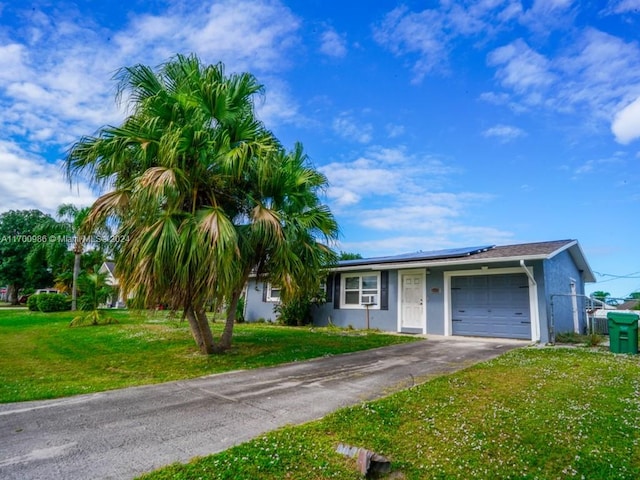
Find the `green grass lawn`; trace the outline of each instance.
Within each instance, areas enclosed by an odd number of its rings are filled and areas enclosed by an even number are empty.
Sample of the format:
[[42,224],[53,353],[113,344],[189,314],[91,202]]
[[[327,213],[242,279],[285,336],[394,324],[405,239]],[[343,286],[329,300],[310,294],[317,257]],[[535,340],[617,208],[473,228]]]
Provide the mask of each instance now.
[[[262,324],[239,324],[235,326],[232,350],[222,355],[203,356],[198,353],[186,321],[168,319],[166,312],[144,314],[125,311],[111,311],[107,313],[118,320],[119,324],[69,328],[69,322],[75,316],[71,312],[45,313],[6,309],[0,311],[0,403],[50,398],[195,377],[220,372],[258,367],[367,349],[415,340],[410,337],[338,330],[284,327]],[[213,323],[214,334],[220,334],[223,324]]]
[[380,400],[341,410],[319,421],[296,427],[287,427],[221,453],[200,459],[186,465],[174,465],[141,477],[146,480],[227,479],[358,479],[354,461],[336,453],[335,448],[340,443],[367,448],[388,457],[392,463],[392,479],[589,479],[634,480],[640,478],[640,362],[638,358],[582,348],[528,348],[510,352],[496,359],[448,376],[444,376]]

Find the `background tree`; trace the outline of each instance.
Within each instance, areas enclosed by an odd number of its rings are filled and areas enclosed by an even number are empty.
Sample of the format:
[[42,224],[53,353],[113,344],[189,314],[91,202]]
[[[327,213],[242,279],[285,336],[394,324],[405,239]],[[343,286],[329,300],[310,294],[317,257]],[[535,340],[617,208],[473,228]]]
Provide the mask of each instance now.
[[[241,194],[236,203],[245,210],[233,218],[245,219],[236,224],[241,254],[237,261],[242,267],[240,276],[234,285],[229,300],[231,307],[236,303],[252,271],[259,277],[263,275],[281,288],[281,304],[290,311],[299,312],[309,308],[318,294],[321,280],[326,276],[324,271],[336,261],[335,252],[316,239],[334,240],[338,232],[337,223],[328,208],[319,201],[319,194],[327,185],[327,178],[312,167],[299,142],[290,153],[281,150],[270,156],[254,158],[248,168],[245,182],[241,186]],[[230,345],[233,322],[233,311],[229,308],[225,328],[221,338],[222,345]]]
[[[34,288],[50,286],[53,281],[53,277],[47,263],[45,254],[34,254],[28,259],[31,252],[42,248],[42,243],[46,243],[47,228],[42,228],[56,224],[52,217],[38,210],[11,210],[0,215],[0,283],[8,285],[8,301],[13,304],[18,304],[20,290],[25,287]],[[41,238],[42,234],[46,238]]]
[[[326,179],[307,165],[300,146],[289,155],[254,114],[254,97],[264,90],[250,73],[225,75],[222,64],[203,66],[196,57],[177,56],[155,71],[141,65],[121,69],[117,76],[119,97],[129,99],[131,114],[120,127],[103,127],[97,137],[84,137],[72,148],[66,161],[70,178],[86,173],[97,186],[113,185],[114,190],[101,196],[92,207],[88,222],[93,224],[111,216],[117,218],[118,234],[123,240],[116,250],[116,272],[124,292],[133,292],[140,305],[151,306],[169,301],[174,308],[182,308],[201,353],[211,353],[229,348],[240,293],[251,271],[269,275],[282,285],[286,295],[317,280],[313,272],[332,252],[316,238],[333,238],[337,232],[337,226],[329,210],[318,201],[318,193],[326,184]],[[214,340],[205,311],[205,303],[212,298],[228,304],[226,327],[219,341]]]
[[73,238],[72,250],[74,255],[74,261],[71,279],[72,283],[71,290],[71,311],[77,310],[78,284],[78,279],[81,269],[81,257],[84,251],[85,237],[85,233],[82,229],[83,224],[88,216],[90,211],[90,207],[79,208],[72,204],[63,204],[58,207],[57,214],[61,221],[67,225],[68,230]]
[[595,299],[606,303],[606,300],[610,297],[610,293],[609,292],[601,291],[596,291],[591,294],[591,297]]
[[338,260],[352,260],[361,259],[363,258],[361,254],[357,253],[353,253],[341,251],[338,256]]
[[609,305],[615,306],[619,304],[619,299],[615,298],[612,298],[610,293],[609,292],[601,291],[596,291],[591,294],[591,297],[596,299]]
[[107,275],[99,272],[100,265],[95,265],[91,270],[82,272],[78,278],[79,287],[83,294],[79,298],[79,309],[87,313],[76,316],[71,322],[70,326],[93,325],[117,323],[115,319],[103,315],[99,309],[100,305],[105,303],[114,290],[106,282]]
[[32,247],[27,256],[27,274],[31,278],[31,282],[34,286],[47,287],[54,285],[58,276],[63,275],[65,271],[69,268],[69,261],[71,257],[66,240],[73,233],[64,222],[59,222],[47,215],[34,229],[35,237],[41,239],[41,241],[33,242]]

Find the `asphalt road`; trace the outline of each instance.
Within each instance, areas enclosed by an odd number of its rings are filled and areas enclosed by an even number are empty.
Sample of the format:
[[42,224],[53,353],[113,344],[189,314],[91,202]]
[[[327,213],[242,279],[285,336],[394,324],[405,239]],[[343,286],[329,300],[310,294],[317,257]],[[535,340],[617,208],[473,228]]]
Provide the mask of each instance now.
[[302,423],[319,418],[341,407],[376,398],[423,381],[432,376],[455,371],[477,362],[487,360],[526,343],[508,340],[454,339],[431,339],[424,341],[261,369],[233,372],[184,381],[118,390],[57,400],[4,404],[0,405],[0,478],[25,480],[46,479],[82,480],[95,479],[126,479],[174,462],[185,462],[194,457],[218,452],[284,425]]

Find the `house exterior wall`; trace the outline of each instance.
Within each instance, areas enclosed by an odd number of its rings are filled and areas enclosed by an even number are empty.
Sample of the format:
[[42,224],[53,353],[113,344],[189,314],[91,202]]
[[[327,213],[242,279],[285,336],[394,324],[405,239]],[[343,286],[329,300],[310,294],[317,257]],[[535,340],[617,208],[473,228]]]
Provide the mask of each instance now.
[[273,309],[277,302],[266,301],[264,292],[265,286],[263,281],[258,281],[254,278],[250,278],[248,282],[246,290],[245,315],[245,320],[249,322],[253,322],[261,320],[272,322],[276,322],[276,315]]
[[564,251],[545,261],[544,273],[545,293],[547,300],[545,308],[549,328],[553,327],[554,333],[574,332],[574,306],[571,291],[571,283],[574,282],[576,287],[576,302],[579,333],[586,333],[585,295],[583,276],[576,266],[569,252]]
[[[352,327],[356,329],[362,329],[366,328],[366,310],[364,307],[359,309],[348,309],[336,308],[336,302],[334,301],[336,293],[334,286],[334,277],[329,282],[328,287],[332,290],[329,301],[314,311],[314,324],[320,326],[327,326],[330,321],[333,325],[341,327]],[[388,272],[388,283],[387,287],[388,295],[387,310],[375,308],[369,308],[369,328],[387,331],[396,331],[397,327],[398,276],[397,271],[393,270]]]

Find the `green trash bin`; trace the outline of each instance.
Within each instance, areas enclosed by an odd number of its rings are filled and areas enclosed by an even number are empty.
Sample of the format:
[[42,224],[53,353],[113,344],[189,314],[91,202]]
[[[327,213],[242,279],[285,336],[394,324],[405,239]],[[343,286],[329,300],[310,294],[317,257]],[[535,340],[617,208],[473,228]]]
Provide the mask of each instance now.
[[622,312],[617,312],[613,311],[607,313],[608,324],[610,340],[610,351],[615,353],[638,354],[638,319],[640,318],[638,314]]

